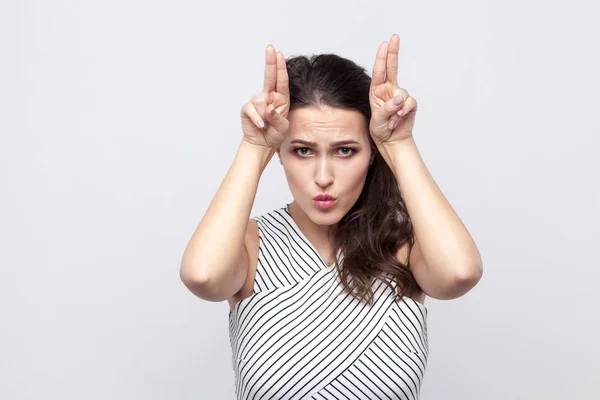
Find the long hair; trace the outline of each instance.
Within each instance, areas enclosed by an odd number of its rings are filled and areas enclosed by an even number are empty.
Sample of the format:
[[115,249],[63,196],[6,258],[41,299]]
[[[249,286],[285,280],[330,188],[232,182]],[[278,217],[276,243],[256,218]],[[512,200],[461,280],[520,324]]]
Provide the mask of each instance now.
[[[333,254],[343,253],[341,264],[336,258],[336,266],[344,292],[349,293],[359,300],[367,299],[368,304],[373,304],[374,295],[372,286],[375,280],[380,279],[393,289],[391,282],[397,282],[396,301],[405,296],[410,297],[420,288],[409,268],[409,259],[404,263],[396,258],[397,250],[408,242],[409,254],[414,244],[412,224],[394,174],[378,152],[370,134],[368,134],[370,144],[375,154],[374,162],[369,166],[364,187],[355,204],[339,222],[332,239]],[[363,114],[367,131],[371,115],[369,96],[371,80],[365,69],[352,61],[334,54],[321,54],[310,56],[296,56],[286,60],[289,79],[290,109],[310,106],[319,108],[323,106],[355,110]]]

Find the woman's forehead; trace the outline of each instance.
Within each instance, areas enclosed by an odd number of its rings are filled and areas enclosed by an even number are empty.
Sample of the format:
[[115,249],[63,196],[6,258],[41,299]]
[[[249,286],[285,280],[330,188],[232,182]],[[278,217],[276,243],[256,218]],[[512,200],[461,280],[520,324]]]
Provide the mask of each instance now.
[[359,112],[355,110],[351,110],[326,107],[319,109],[315,107],[304,107],[297,109],[291,110],[288,115],[288,119],[290,124],[288,137],[290,141],[297,139],[325,144],[331,142],[343,140],[353,140],[363,143],[367,140],[365,128],[366,128],[365,117]]

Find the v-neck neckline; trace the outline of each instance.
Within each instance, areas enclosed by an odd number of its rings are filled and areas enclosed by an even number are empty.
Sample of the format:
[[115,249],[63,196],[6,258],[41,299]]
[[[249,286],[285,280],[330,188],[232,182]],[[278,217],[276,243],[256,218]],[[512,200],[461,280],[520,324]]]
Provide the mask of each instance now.
[[[335,267],[335,260],[329,267],[321,255],[317,250],[314,245],[310,242],[306,236],[301,230],[291,214],[288,203],[284,208],[284,209],[288,216],[290,220],[293,227],[298,234],[314,252],[318,256],[321,263],[322,268],[329,272]],[[339,251],[338,254],[339,257]]]

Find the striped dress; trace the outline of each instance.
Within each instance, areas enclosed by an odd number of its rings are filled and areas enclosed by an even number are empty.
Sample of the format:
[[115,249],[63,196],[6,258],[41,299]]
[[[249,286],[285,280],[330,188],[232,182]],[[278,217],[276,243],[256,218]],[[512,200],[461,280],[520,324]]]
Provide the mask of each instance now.
[[257,217],[259,237],[259,252],[253,294],[237,303],[229,315],[229,333],[237,399],[265,400],[270,399],[418,399],[428,357],[427,308],[421,303],[405,296],[402,301],[393,301],[394,292],[380,280],[374,286],[374,303],[371,307],[347,294],[340,295],[342,287],[334,267],[328,268],[320,255],[295,223],[287,205]]

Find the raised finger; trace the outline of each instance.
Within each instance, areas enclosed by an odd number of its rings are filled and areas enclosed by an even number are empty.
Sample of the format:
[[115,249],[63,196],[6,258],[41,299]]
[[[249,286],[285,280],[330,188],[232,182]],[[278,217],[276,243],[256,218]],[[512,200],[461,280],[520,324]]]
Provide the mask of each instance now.
[[264,81],[263,92],[268,93],[276,90],[277,68],[277,63],[275,51],[274,47],[272,45],[268,45],[266,51],[266,59],[265,68]]
[[390,40],[387,52],[386,73],[386,82],[389,82],[396,87],[397,84],[398,66],[399,41],[399,37],[397,34],[393,34]]
[[373,68],[371,85],[376,86],[385,83],[386,62],[387,56],[387,42],[382,42],[379,47],[377,53],[375,62]]
[[277,92],[283,94],[281,95],[289,96],[289,80],[285,58],[281,52],[276,52],[277,62]]

